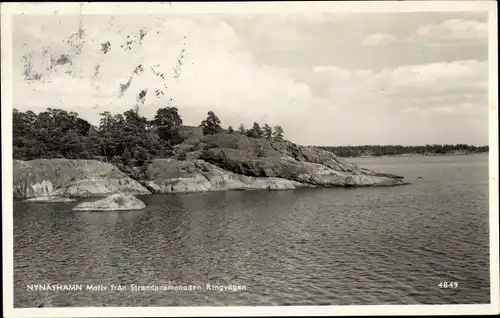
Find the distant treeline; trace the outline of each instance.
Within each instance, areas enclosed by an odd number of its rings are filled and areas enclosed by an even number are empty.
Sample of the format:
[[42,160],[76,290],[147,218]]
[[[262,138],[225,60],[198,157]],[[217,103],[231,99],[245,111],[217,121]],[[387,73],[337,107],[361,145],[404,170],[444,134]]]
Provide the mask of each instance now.
[[409,155],[413,154],[422,155],[442,155],[446,154],[463,153],[467,154],[472,153],[484,153],[489,151],[489,146],[477,146],[462,144],[451,145],[449,144],[440,145],[436,144],[431,145],[415,146],[389,145],[372,145],[350,146],[316,146],[319,148],[332,152],[338,156],[343,157],[377,156],[396,155]]

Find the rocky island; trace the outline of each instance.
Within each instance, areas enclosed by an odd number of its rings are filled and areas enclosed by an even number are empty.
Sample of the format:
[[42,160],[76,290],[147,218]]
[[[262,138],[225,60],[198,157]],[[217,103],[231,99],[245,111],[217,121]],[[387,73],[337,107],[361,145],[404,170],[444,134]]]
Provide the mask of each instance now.
[[53,159],[37,159],[28,161],[14,160],[14,175],[13,186],[15,198],[24,199],[43,197],[70,198],[83,198],[105,196],[120,193],[134,195],[145,195],[153,193],[176,193],[233,190],[254,190],[259,189],[274,190],[319,187],[393,186],[406,184],[402,177],[368,170],[339,158],[330,152],[313,147],[302,147],[287,141],[278,142],[252,138],[239,134],[224,134],[208,135],[196,140],[186,141],[175,146],[173,156],[169,158],[153,159],[148,166],[146,178],[135,180],[112,164],[95,160]]
[[[221,128],[219,119],[211,110],[200,126],[184,126],[176,107],[159,108],[153,121],[140,116],[136,109],[112,116],[108,111],[103,113],[98,127],[92,125],[73,113],[58,109],[50,109],[37,115],[29,111],[25,113],[14,110],[13,116],[14,132],[13,192],[14,198],[34,202],[68,202],[80,198],[88,198],[87,201],[76,206],[77,210],[111,210],[142,209],[142,205],[131,196],[158,193],[179,193],[236,190],[283,190],[300,188],[390,186],[407,184],[401,176],[368,170],[339,158],[334,153],[317,147],[297,145],[285,139],[282,126],[274,126],[274,130],[266,123],[262,129],[257,122],[248,130],[241,124],[237,132],[230,126],[226,129]],[[106,199],[95,201],[99,197]]]

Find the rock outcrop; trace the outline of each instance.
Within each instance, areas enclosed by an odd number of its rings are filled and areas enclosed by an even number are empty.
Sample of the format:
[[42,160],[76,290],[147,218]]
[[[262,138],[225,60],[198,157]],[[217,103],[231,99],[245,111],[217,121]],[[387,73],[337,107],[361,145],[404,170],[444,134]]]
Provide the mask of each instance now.
[[229,134],[225,133],[190,140],[174,147],[175,157],[164,159],[155,159],[148,167],[147,178],[138,182],[132,179],[113,165],[94,160],[42,159],[30,161],[14,160],[14,198],[56,197],[75,198],[102,196],[120,193],[134,195],[139,194],[261,189],[274,190],[293,189],[307,187],[346,187],[407,185],[401,176],[377,172],[363,168],[339,158],[330,152],[313,147],[299,146],[287,141],[278,142],[261,139],[252,139],[238,133]]
[[146,205],[140,200],[134,196],[125,194],[118,193],[109,196],[103,199],[95,201],[83,202],[74,207],[72,210],[77,211],[113,211],[136,210],[140,210],[146,208]]
[[337,157],[333,153],[313,147],[302,147],[287,141],[275,142],[262,139],[253,139],[237,133],[207,136],[190,145],[182,144],[175,149],[179,152],[185,151],[184,156],[191,159],[198,158],[228,172],[256,178],[271,178],[284,179],[296,182],[296,185],[325,187],[386,186],[407,184],[401,176],[377,172],[362,168]]
[[151,192],[158,193],[193,192],[232,190],[255,190],[262,189],[273,190],[296,189],[294,188],[308,187],[309,185],[294,181],[281,178],[263,178],[247,176],[226,171],[216,166],[199,159],[193,160],[161,159],[156,159],[149,166],[149,180],[145,180],[143,183]]
[[59,197],[69,197],[76,198],[111,195],[115,193],[138,194],[150,194],[150,192],[139,183],[131,178],[111,164],[93,160],[48,159],[36,159],[38,160],[26,161],[14,160],[13,165],[13,192],[14,198]]

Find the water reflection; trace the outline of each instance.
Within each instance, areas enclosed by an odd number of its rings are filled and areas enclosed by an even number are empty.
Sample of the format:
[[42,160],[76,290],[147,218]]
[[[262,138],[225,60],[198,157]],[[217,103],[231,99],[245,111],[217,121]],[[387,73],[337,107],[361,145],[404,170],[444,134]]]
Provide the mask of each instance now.
[[[153,195],[140,197],[148,207],[142,211],[98,212],[71,212],[72,204],[14,203],[15,306],[34,306],[38,305],[37,294],[26,292],[25,284],[43,282],[111,284],[166,284],[170,282],[181,284],[240,284],[249,287],[246,292],[201,292],[181,293],[159,292],[93,293],[88,292],[62,293],[46,293],[47,306],[163,306],[178,305],[377,304],[484,303],[489,301],[488,223],[487,166],[465,162],[449,165],[429,165],[426,158],[423,166],[414,161],[410,164],[386,165],[383,171],[412,177],[423,176],[422,182],[407,187],[352,189],[306,189],[298,191],[282,191],[218,192],[194,194]],[[438,280],[458,280],[464,284],[457,290],[443,291],[434,287]]]

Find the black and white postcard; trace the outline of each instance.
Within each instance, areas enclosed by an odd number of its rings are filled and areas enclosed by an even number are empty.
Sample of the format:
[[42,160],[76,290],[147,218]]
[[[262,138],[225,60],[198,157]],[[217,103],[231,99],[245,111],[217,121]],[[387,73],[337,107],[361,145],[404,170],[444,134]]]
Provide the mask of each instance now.
[[488,314],[499,313],[498,182],[497,7],[494,1],[337,1],[333,2],[85,3],[2,3],[2,152],[4,301],[5,317],[64,317],[219,316]]

